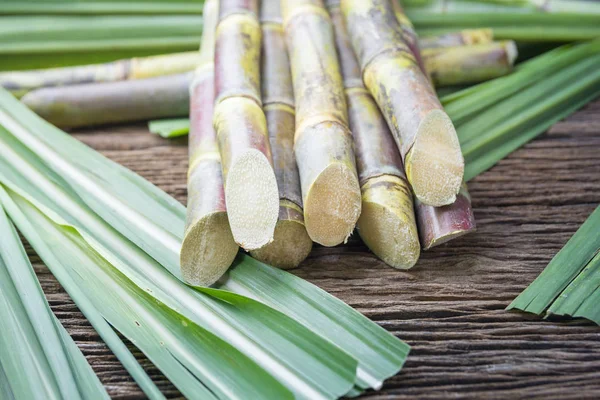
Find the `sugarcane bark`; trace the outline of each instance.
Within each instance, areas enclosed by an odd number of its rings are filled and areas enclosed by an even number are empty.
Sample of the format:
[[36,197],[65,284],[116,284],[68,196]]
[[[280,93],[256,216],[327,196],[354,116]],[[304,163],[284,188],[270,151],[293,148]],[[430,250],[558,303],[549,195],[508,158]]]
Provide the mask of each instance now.
[[109,82],[127,79],[129,67],[129,61],[121,60],[121,61],[95,65],[89,65],[73,67],[55,68],[27,71],[13,71],[0,73],[0,86],[12,91],[29,91],[44,87],[49,87],[69,85],[98,82]]
[[428,79],[422,72],[411,50],[405,42],[405,36],[395,15],[394,8],[389,1],[382,0],[341,0],[342,8],[355,51],[360,61],[364,82],[378,104],[392,131],[401,152],[407,177],[417,197],[424,203],[436,206],[451,204],[455,199],[461,184],[464,172],[464,162],[454,127],[451,121],[443,109]]
[[[212,126],[212,116],[213,106],[209,92],[209,82],[199,82],[192,90],[192,100],[190,108],[190,125],[189,144],[190,162],[188,173],[189,177],[188,184],[188,216],[195,215],[201,216],[216,212],[226,212],[225,197],[221,167],[221,160],[216,135]],[[187,222],[188,228],[197,218],[193,218]],[[200,172],[197,176],[196,171]],[[211,79],[210,86],[213,83]]]
[[145,79],[102,83],[96,83],[38,89],[30,92],[23,97],[22,101],[40,116],[51,123],[60,127],[76,127],[143,120],[169,117],[186,116],[189,111],[189,87],[193,73],[189,73]]
[[[156,76],[169,75],[180,73],[193,70],[201,63],[201,54],[196,51],[154,56],[134,58],[130,60],[122,60],[130,63],[128,74],[126,79],[142,79]],[[206,17],[205,22],[204,30],[206,33]]]
[[419,47],[421,51],[425,49],[465,46],[490,43],[493,39],[493,33],[492,29],[484,28],[479,29],[467,29],[459,31],[431,37],[419,38]]
[[[287,49],[282,25],[278,23],[262,23],[262,81],[261,80],[263,105],[280,104],[293,108],[295,104],[289,60],[287,53]],[[269,16],[273,19],[273,14]]]
[[393,7],[395,15],[403,34],[404,41],[407,46],[414,57],[422,72],[427,76],[428,72],[425,67],[425,64],[421,56],[418,37],[413,25],[404,12],[399,0],[392,0],[391,3]]
[[435,246],[448,242],[448,241],[466,234],[475,230],[476,225],[471,205],[471,199],[466,184],[463,184],[455,202],[452,205],[440,207],[433,207],[425,205],[417,201],[415,205],[421,244],[425,251]]
[[298,207],[302,207],[302,201],[300,185],[300,180],[293,148],[294,142],[295,112],[288,106],[278,104],[266,105],[264,109],[267,120],[271,146],[273,153],[273,159],[275,172],[279,189],[280,199],[285,199],[295,203]]
[[265,116],[262,110],[260,87],[260,65],[261,31],[257,16],[258,10],[257,2],[248,0],[226,0],[221,2],[220,17],[216,35],[215,66],[215,79],[216,103],[213,123],[217,134],[222,163],[228,216],[234,237],[237,243],[247,250],[255,250],[271,242],[278,215],[278,194]]
[[247,97],[261,105],[260,86],[260,53],[261,31],[257,18],[246,14],[231,14],[219,23],[217,31],[216,54],[216,68],[215,83],[217,95],[216,102],[217,104],[230,97]]
[[287,45],[291,63],[296,105],[296,128],[294,148],[300,174],[306,225],[310,237],[321,245],[332,246],[344,242],[352,232],[360,213],[360,189],[356,170],[351,133],[347,124],[347,110],[342,80],[336,55],[331,20],[320,1],[292,1],[283,0],[282,5]]
[[23,95],[28,92],[39,88],[82,84],[89,83],[111,82],[132,79],[143,79],[158,76],[182,73],[193,70],[199,63],[199,52],[185,52],[172,54],[119,60],[107,63],[69,67],[55,68],[25,71],[12,71],[0,73],[0,86]]
[[423,59],[433,81],[436,86],[460,85],[481,82],[505,75],[511,72],[517,55],[516,45],[511,41],[505,42],[494,42],[486,44],[446,48],[428,49],[423,51]]

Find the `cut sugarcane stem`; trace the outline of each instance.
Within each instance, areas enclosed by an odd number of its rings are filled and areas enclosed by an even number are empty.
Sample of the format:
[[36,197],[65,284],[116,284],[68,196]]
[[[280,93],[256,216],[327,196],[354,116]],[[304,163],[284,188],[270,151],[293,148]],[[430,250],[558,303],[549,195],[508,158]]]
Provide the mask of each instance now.
[[363,197],[362,212],[358,222],[359,234],[369,249],[390,266],[400,269],[410,269],[417,263],[420,254],[418,233],[413,209],[412,194],[405,178],[389,174],[370,178],[362,187]]
[[428,71],[426,70],[424,62],[421,56],[418,37],[413,25],[406,15],[400,1],[391,1],[392,8],[399,24],[403,39],[404,44],[406,45],[414,57],[422,72],[429,77]]
[[156,118],[183,116],[187,115],[189,106],[189,92],[188,88],[192,78],[192,73],[187,73],[168,76],[164,76],[146,79],[104,83],[95,83],[37,89],[27,94],[20,100],[40,116],[56,126],[73,128],[78,127],[135,121]]
[[290,57],[296,105],[296,128],[294,148],[301,180],[305,222],[308,233],[312,240],[326,246],[334,246],[347,240],[356,225],[361,209],[361,194],[356,170],[351,132],[348,127],[346,103],[337,57],[334,50],[335,46],[331,21],[321,2],[305,3],[289,0],[283,0],[282,4],[284,27]]
[[462,183],[464,171],[464,162],[455,129],[450,119],[444,111],[428,79],[422,72],[404,39],[404,34],[396,17],[391,2],[383,0],[342,0],[341,4],[354,49],[360,61],[364,81],[383,113],[393,133],[403,158],[406,175],[418,199],[423,203],[434,206],[441,206],[453,203]]
[[360,67],[353,52],[342,16],[338,5],[328,1],[328,9],[334,26],[337,52],[340,61],[348,105],[350,127],[353,135],[362,197],[362,210],[357,226],[361,238],[373,253],[390,266],[401,269],[409,269],[417,262],[420,252],[419,240],[413,207],[412,193],[403,170],[401,158],[388,127],[375,102],[362,83]]
[[183,277],[187,283],[197,286],[208,286],[213,284],[225,273],[232,263],[238,251],[238,247],[233,238],[226,211],[221,162],[216,135],[212,122],[215,95],[214,86],[214,41],[218,12],[218,0],[208,0],[205,4],[203,13],[205,25],[200,56],[201,62],[196,71],[190,90],[190,119],[188,189],[188,198],[185,233],[180,254],[180,266]]
[[187,72],[194,69],[200,62],[198,51],[125,59],[107,63],[80,66],[24,71],[13,71],[0,73],[0,85],[9,90],[21,93],[44,87],[64,86],[77,84],[90,83],[109,82],[133,79],[141,79]]
[[274,240],[265,246],[251,252],[252,257],[270,265],[283,269],[290,269],[295,268],[308,257],[312,248],[312,241],[308,235],[304,222],[302,210],[295,203],[281,198],[279,217],[274,234]]
[[275,228],[273,241],[262,248],[251,252],[252,256],[266,263],[284,269],[295,268],[308,256],[312,248],[312,241],[308,235],[304,221],[300,180],[294,152],[295,115],[294,106],[294,98],[290,65],[286,47],[279,0],[263,0],[261,4],[262,48],[261,78],[263,107],[265,113],[273,157],[274,167],[279,193],[279,218]]
[[430,75],[436,87],[470,84],[490,80],[507,74],[511,72],[518,53],[516,45],[512,40],[503,42],[495,42],[484,44],[446,48],[424,49],[422,53],[426,68]]
[[423,250],[427,250],[469,233],[476,229],[475,221],[471,205],[471,201],[466,184],[463,184],[455,202],[451,205],[440,207],[436,207],[428,206],[417,201],[415,205],[421,245]]
[[481,28],[479,29],[468,29],[435,36],[419,38],[419,47],[421,51],[427,49],[440,48],[486,44],[492,42],[494,37],[492,28]]
[[213,122],[217,133],[223,168],[223,176],[225,184],[225,196],[228,216],[234,239],[240,246],[249,251],[260,248],[272,241],[279,211],[279,197],[276,179],[273,169],[271,151],[267,129],[266,119],[262,107],[260,88],[260,62],[261,30],[257,15],[258,11],[256,2],[243,2],[227,1],[221,3],[219,21],[216,34],[215,69],[216,106]]

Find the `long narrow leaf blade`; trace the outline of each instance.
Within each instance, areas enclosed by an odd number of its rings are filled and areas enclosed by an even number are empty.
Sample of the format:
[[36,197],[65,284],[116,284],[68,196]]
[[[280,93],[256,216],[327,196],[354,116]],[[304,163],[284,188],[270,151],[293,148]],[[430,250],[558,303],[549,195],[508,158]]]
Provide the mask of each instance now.
[[396,374],[401,368],[408,354],[410,347],[338,299],[304,280],[278,269],[274,269],[246,255],[240,255],[228,275],[222,281],[220,287],[257,299],[293,317],[315,331],[320,331],[326,337],[356,358],[359,362],[356,384],[361,388],[380,388],[384,380]]
[[[302,397],[328,398],[341,396],[352,387],[356,370],[356,361],[339,349],[294,320],[260,303],[232,293],[228,301],[236,306],[231,307],[185,285],[137,247],[114,231],[77,199],[75,194],[55,185],[62,180],[50,170],[37,171],[33,166],[44,167],[32,154],[11,136],[5,133],[0,142],[0,172],[4,173],[0,181],[29,200],[61,225],[76,224],[77,228],[91,245],[139,286],[161,301],[248,354]],[[95,234],[98,240],[89,235]]]
[[[235,301],[236,308],[224,308],[221,302],[209,301],[206,293],[215,299],[226,293],[207,289],[194,290],[182,284],[179,278],[178,254],[183,232],[185,209],[166,194],[136,174],[112,162],[40,119],[5,92],[0,91],[0,121],[10,132],[11,140],[5,136],[6,149],[18,150],[21,155],[5,154],[6,161],[2,168],[13,175],[5,180],[5,184],[28,193],[28,200],[34,202],[38,208],[48,209],[77,228],[90,244],[130,279],[172,308],[204,327],[213,331],[238,348],[246,348],[251,342],[262,346],[253,348],[254,359],[271,372],[290,383],[285,377],[287,373],[298,374],[300,368],[303,379],[297,381],[296,390],[305,390],[307,383],[318,391],[335,384],[334,392],[348,393],[352,386],[352,377],[347,388],[348,371],[351,367],[347,353],[339,351],[339,340],[327,340],[331,347],[313,341],[320,354],[306,354],[306,360],[312,360],[306,365],[286,361],[286,353],[300,355],[307,351],[302,343],[309,335],[289,337],[289,332],[314,329],[296,317],[285,319],[283,314],[273,314],[269,307],[260,309],[259,303],[239,295],[229,294],[229,303]],[[260,342],[260,338],[267,330],[274,330],[272,338],[277,340]],[[396,370],[401,367],[405,354],[401,352]],[[315,329],[319,337],[325,334],[324,329]],[[258,318],[250,316],[259,311],[263,314]],[[114,234],[116,230],[132,242]],[[15,144],[10,140],[19,142],[22,150]],[[347,316],[339,316],[347,324]],[[368,364],[361,358],[358,363]],[[50,199],[61,198],[58,203]],[[52,187],[53,182],[58,183],[58,187]],[[320,365],[330,365],[324,370]],[[328,353],[338,355],[324,357]]]
[[[3,324],[2,345],[0,360],[10,374],[11,384],[16,396],[23,398],[30,396],[34,398],[109,398],[105,390],[78,348],[51,311],[14,227],[10,223],[2,207],[0,205],[0,230],[2,238],[0,242],[0,304]],[[7,361],[6,356],[10,356],[13,361]],[[27,359],[31,362],[27,368]]]
[[577,276],[600,250],[600,206],[590,216],[561,250],[555,256],[541,274],[530,284],[526,290],[522,293],[509,305],[508,309],[516,308],[525,311],[539,314],[545,311],[557,297]]
[[[10,204],[11,215],[32,245],[52,270],[64,269],[78,286],[82,287],[91,300],[109,322],[143,351],[188,398],[208,399],[213,398],[245,399],[247,395],[253,398],[290,398],[290,393],[268,374],[228,344],[162,304],[136,286],[89,246],[87,242],[73,229],[59,225],[45,216],[29,202],[14,193],[2,192],[2,202]],[[50,243],[45,238],[53,238]]]

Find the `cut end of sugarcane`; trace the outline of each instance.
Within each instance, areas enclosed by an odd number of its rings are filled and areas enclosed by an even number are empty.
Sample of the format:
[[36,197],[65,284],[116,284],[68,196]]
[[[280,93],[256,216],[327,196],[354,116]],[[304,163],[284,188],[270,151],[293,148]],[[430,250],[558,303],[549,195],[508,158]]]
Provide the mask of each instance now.
[[504,42],[504,44],[507,60],[508,65],[514,65],[515,62],[518,56],[518,50],[517,46],[515,42],[511,40],[512,41],[508,41]]
[[437,207],[451,204],[455,201],[463,180],[464,170],[464,161],[456,131],[448,115],[441,110],[433,110],[424,118],[419,127],[415,142],[405,158],[405,166],[407,177],[418,199],[425,204]]
[[247,251],[259,249],[272,241],[279,211],[279,193],[273,168],[263,153],[254,149],[249,149],[243,154],[237,157],[232,164],[227,174],[225,189],[226,204],[229,221],[235,242]]
[[436,238],[427,242],[423,240],[423,250],[426,251],[431,249],[434,247],[441,245],[458,238],[467,234],[474,231],[475,229],[469,230],[458,230],[450,232]]
[[362,187],[362,212],[357,224],[359,233],[365,243],[379,258],[392,267],[400,269],[409,269],[415,265],[420,255],[420,246],[413,205],[412,193],[405,179],[392,175],[382,175],[367,180]]
[[352,233],[361,212],[361,194],[356,175],[350,166],[338,162],[330,165],[321,172],[310,188],[304,203],[305,222],[307,231],[312,240],[324,246],[334,246],[345,242]]
[[275,229],[273,242],[257,250],[252,251],[251,255],[258,260],[281,269],[290,269],[298,267],[299,264],[307,258],[312,248],[312,241],[309,236],[303,223],[293,220],[280,220],[277,224]]
[[414,222],[408,224],[406,218],[402,218],[392,211],[390,208],[383,204],[364,202],[362,206],[362,211],[361,216],[358,221],[358,231],[361,237],[364,242],[374,254],[387,264],[398,269],[409,269],[413,267],[419,259],[420,253],[420,244],[417,231]]
[[187,284],[204,287],[212,285],[226,272],[233,262],[238,251],[238,246],[234,241],[226,213],[222,212],[217,212],[204,217],[188,228],[185,234],[180,254],[180,265],[182,276]]

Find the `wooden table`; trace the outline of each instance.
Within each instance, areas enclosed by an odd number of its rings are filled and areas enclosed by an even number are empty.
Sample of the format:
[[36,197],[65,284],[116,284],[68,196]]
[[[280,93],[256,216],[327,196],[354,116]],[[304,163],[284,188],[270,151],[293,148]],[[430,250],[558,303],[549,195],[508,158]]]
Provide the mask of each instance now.
[[[533,315],[504,311],[505,307],[535,278],[600,202],[600,101],[596,101],[566,120],[557,124],[548,132],[469,183],[479,229],[476,233],[425,253],[415,268],[405,273],[388,267],[371,254],[358,238],[353,238],[347,245],[334,248],[316,247],[311,255],[295,273],[337,296],[410,344],[412,351],[402,372],[389,380],[380,392],[369,392],[364,397],[381,398],[578,398],[600,398],[600,327],[583,321],[550,322]],[[167,140],[149,134],[144,124],[77,131],[76,137],[116,161],[132,169],[185,203],[186,199],[187,139]],[[77,342],[113,398],[143,398],[143,394],[38,258],[28,249],[53,310]],[[136,350],[144,366],[167,396],[176,397],[180,393]]]

